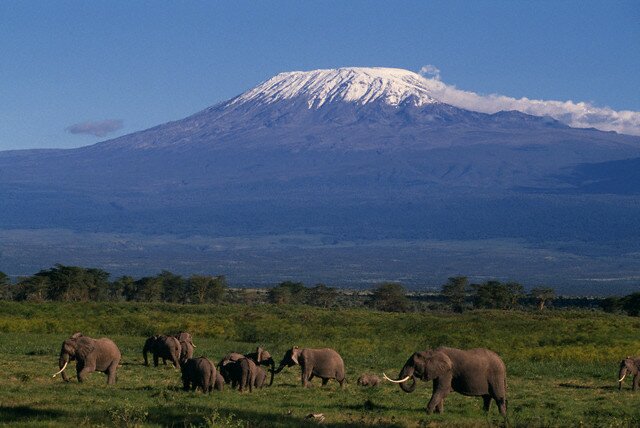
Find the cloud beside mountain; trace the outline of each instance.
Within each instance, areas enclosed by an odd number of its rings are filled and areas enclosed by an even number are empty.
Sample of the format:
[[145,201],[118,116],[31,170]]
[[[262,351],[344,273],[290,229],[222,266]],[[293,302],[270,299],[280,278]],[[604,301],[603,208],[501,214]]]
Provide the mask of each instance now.
[[71,125],[64,129],[71,134],[86,134],[98,137],[103,137],[118,130],[122,129],[123,125],[123,120],[109,119],[108,120],[96,121],[88,121]]
[[608,107],[599,107],[587,102],[581,102],[531,99],[524,97],[519,99],[497,94],[482,95],[474,92],[459,89],[440,80],[440,70],[432,65],[426,65],[421,68],[420,73],[426,80],[426,84],[432,93],[433,97],[444,103],[469,110],[487,113],[493,113],[504,110],[515,110],[537,116],[550,116],[572,127],[587,128],[591,127],[606,131],[614,131],[625,134],[640,135],[640,112],[626,110],[618,111]]

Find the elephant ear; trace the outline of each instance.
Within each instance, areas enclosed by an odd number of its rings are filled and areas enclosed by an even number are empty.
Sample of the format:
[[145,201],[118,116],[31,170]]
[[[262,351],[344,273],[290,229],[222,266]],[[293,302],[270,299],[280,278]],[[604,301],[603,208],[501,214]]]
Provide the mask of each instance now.
[[87,358],[90,353],[94,351],[95,347],[94,340],[86,337],[80,337],[76,342],[76,355],[83,360]]
[[297,365],[299,365],[299,363],[298,358],[301,351],[300,350],[298,346],[294,346],[294,348],[292,348],[292,353],[291,358],[293,362]]
[[441,352],[434,352],[424,360],[425,362],[425,369],[423,372],[423,380],[430,380],[438,378],[443,376],[446,374],[451,372],[452,368],[452,363],[449,357],[445,354]]

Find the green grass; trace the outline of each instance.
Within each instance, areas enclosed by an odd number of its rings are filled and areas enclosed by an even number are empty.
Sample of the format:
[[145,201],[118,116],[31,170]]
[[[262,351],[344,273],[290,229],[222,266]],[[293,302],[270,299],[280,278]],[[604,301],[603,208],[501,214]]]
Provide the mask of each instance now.
[[[413,394],[403,393],[397,386],[385,383],[378,389],[360,389],[354,381],[364,371],[396,375],[412,352],[440,345],[468,348],[483,346],[501,354],[508,368],[509,425],[514,426],[598,426],[623,427],[640,425],[640,394],[631,393],[629,381],[621,392],[616,389],[617,362],[628,354],[640,353],[640,319],[588,311],[511,312],[477,311],[462,314],[434,313],[389,314],[364,310],[331,311],[306,307],[185,305],[56,303],[38,304],[0,302],[0,424],[18,424],[24,426],[140,426],[317,426],[303,418],[310,413],[324,413],[326,426],[483,426],[504,424],[494,405],[487,419],[481,409],[481,399],[452,393],[446,400],[444,415],[426,415],[425,408],[431,392],[431,384],[421,383]],[[189,329],[194,335],[197,355],[204,355],[216,361],[229,351],[251,352],[258,343],[266,347],[278,361],[290,346],[316,347],[329,346],[339,351],[345,360],[349,384],[342,390],[333,382],[323,389],[316,378],[312,389],[301,388],[298,367],[286,369],[276,378],[274,385],[250,394],[227,390],[209,395],[180,391],[180,372],[170,367],[143,367],[141,349],[148,334]],[[57,357],[62,340],[78,329],[93,337],[110,336],[119,346],[124,356],[115,387],[107,386],[104,374],[94,373],[84,385],[50,378],[57,369]]]

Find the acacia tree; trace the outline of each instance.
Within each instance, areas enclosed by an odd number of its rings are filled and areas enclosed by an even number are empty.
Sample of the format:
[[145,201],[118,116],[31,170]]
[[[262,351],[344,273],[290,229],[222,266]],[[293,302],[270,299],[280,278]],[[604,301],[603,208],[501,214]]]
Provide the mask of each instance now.
[[471,287],[474,291],[473,301],[475,307],[480,308],[507,309],[511,309],[518,305],[519,300],[522,296],[523,287],[519,283],[512,282],[504,284],[498,281],[493,280],[480,284],[472,284]]
[[270,289],[268,293],[268,299],[270,303],[280,304],[299,303],[304,303],[307,289],[302,282],[285,281]]
[[467,289],[469,282],[467,276],[457,276],[455,277],[449,277],[447,283],[442,285],[441,293],[455,312],[462,312],[464,309]]
[[556,297],[555,289],[548,287],[535,287],[530,292],[530,297],[536,300],[538,310],[542,311],[545,307],[546,303],[552,300]]
[[217,303],[221,301],[227,287],[225,276],[219,276],[215,277],[211,276],[194,275],[189,278],[188,283],[189,294],[194,301],[201,304],[208,302],[212,302]]
[[386,282],[381,284],[374,289],[371,298],[371,303],[373,307],[380,310],[390,312],[407,312],[410,308],[410,303],[406,295],[406,291],[402,284]]
[[0,300],[11,300],[12,295],[11,291],[11,282],[9,276],[4,273],[5,272],[0,271]]
[[331,306],[335,303],[337,296],[337,292],[335,288],[329,287],[323,284],[317,284],[317,285],[307,290],[307,302],[309,305],[318,306],[323,308],[327,308]]

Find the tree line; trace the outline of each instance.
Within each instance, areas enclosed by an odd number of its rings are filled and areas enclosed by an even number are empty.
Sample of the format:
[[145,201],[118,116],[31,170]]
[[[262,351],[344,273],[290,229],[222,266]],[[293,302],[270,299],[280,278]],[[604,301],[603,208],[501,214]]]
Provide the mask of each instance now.
[[[503,282],[492,280],[472,284],[466,276],[451,277],[441,286],[440,293],[412,293],[399,283],[385,282],[367,290],[359,291],[339,289],[320,284],[308,287],[301,282],[286,281],[266,289],[229,289],[225,276],[195,275],[184,277],[165,270],[154,276],[147,276],[137,279],[130,276],[122,276],[110,282],[109,273],[101,269],[56,264],[53,268],[42,270],[31,276],[23,277],[12,283],[7,275],[0,271],[0,300],[45,302],[52,301],[75,302],[98,301],[159,302],[193,304],[216,303],[233,303],[256,304],[262,303],[307,305],[325,308],[352,307],[366,307],[382,311],[401,312],[428,310],[448,310],[456,312],[477,309],[489,309],[510,310],[528,307],[544,310],[551,302],[558,302],[558,306],[584,306],[584,301],[557,297],[554,288],[544,286],[536,287],[526,293],[523,286],[516,282]],[[599,299],[595,303],[607,312],[618,312],[636,316],[640,315],[640,292],[628,296]]]

